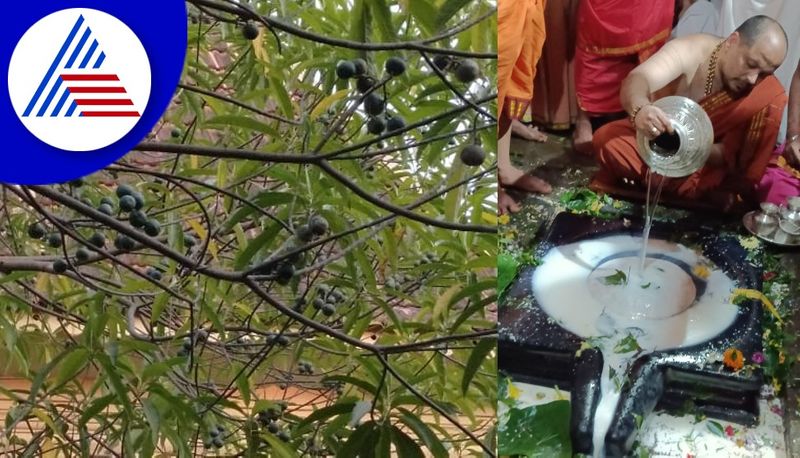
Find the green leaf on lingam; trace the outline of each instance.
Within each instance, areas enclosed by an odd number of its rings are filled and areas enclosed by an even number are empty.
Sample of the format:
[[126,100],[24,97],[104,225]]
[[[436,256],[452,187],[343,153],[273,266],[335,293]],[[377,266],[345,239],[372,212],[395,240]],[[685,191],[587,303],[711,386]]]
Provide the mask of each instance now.
[[517,273],[520,263],[512,254],[501,253],[497,258],[497,288],[499,293],[501,293],[510,285]]
[[609,285],[627,285],[627,275],[622,271],[618,269],[615,269],[615,273],[611,275],[604,277],[603,280],[604,284]]
[[646,289],[650,287],[651,286],[651,282],[649,282],[647,283],[639,286],[643,289]]
[[709,421],[708,425],[707,426],[708,430],[714,434],[721,437],[725,437],[725,434],[724,429],[721,424],[715,421]]
[[616,393],[621,391],[622,382],[619,376],[619,375],[615,369],[610,367],[609,370],[609,379],[613,382],[615,389]]
[[637,340],[632,334],[628,334],[625,338],[622,339],[615,345],[614,350],[615,353],[627,353],[635,351],[641,351],[642,349],[639,345]]

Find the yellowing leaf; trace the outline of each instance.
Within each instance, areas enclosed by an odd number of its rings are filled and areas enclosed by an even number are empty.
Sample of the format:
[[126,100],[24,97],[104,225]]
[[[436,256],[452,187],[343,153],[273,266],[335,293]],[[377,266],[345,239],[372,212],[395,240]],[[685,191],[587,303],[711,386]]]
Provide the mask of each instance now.
[[444,312],[451,299],[462,287],[460,284],[453,285],[440,296],[437,300],[433,310],[433,315],[432,317],[435,321]]
[[[253,47],[253,51],[255,56],[258,60],[267,64],[270,62],[269,55],[264,47],[262,39],[256,39],[251,42]],[[264,68],[265,72],[269,69],[265,64]]]
[[207,236],[207,232],[205,227],[199,221],[194,219],[189,219],[188,223],[191,227],[197,234],[200,239],[204,241]]
[[782,320],[778,312],[770,300],[760,291],[752,289],[745,289],[739,288],[734,290],[731,299],[732,303],[736,298],[741,296],[750,299],[759,300],[770,312],[776,319],[780,323],[782,323]]
[[338,101],[345,97],[350,91],[349,89],[344,89],[328,96],[321,100],[312,111],[310,115],[311,119],[316,119],[326,110],[333,104]]
[[211,240],[209,243],[208,247],[209,251],[212,255],[212,256],[215,260],[218,259],[218,249],[217,244],[215,240]]
[[517,386],[512,383],[514,382],[509,381],[508,384],[508,394],[509,398],[513,400],[517,400],[519,398],[520,392],[519,388],[515,387]]

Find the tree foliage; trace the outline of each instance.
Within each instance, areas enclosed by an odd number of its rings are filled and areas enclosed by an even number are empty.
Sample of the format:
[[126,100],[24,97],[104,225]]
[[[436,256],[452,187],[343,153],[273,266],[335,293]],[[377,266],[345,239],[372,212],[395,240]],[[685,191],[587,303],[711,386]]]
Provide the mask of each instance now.
[[[54,186],[4,186],[0,248],[0,370],[30,381],[25,390],[0,387],[0,395],[15,401],[0,430],[0,449],[13,455],[132,456],[220,454],[230,456],[423,456],[490,455],[495,402],[494,321],[496,237],[494,231],[494,61],[496,26],[492,2],[455,0],[396,0],[254,1],[189,0],[190,28],[186,67],[174,101],[153,133],[121,161],[79,181]],[[478,145],[491,156],[477,167],[479,156],[462,161],[460,153],[467,145]],[[366,72],[361,78],[341,78],[352,70]]]

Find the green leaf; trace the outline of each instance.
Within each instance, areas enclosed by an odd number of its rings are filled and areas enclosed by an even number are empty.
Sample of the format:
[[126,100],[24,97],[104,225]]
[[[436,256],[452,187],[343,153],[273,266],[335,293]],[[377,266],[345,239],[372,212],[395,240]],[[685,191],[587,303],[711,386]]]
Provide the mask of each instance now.
[[351,40],[364,43],[368,41],[368,36],[367,26],[369,19],[368,10],[363,0],[355,0],[354,4],[349,13],[351,19],[350,32],[349,37]]
[[246,407],[250,404],[250,385],[248,376],[247,371],[243,371],[241,375],[237,377],[236,382],[238,390]]
[[570,402],[565,400],[558,400],[546,404],[520,409],[514,408],[510,409],[505,423],[500,424],[499,430],[498,443],[500,455],[523,455],[547,458],[572,458],[572,452],[569,428],[570,420]]
[[389,457],[391,456],[392,432],[391,426],[388,422],[384,422],[380,427],[380,431],[376,446],[375,447],[374,455],[376,458]]
[[369,448],[371,450],[374,445],[371,441],[375,438],[376,423],[372,421],[367,421],[356,428],[351,434],[342,446],[336,453],[336,458],[351,458],[362,457]]
[[279,224],[273,224],[270,227],[248,243],[244,250],[241,251],[235,262],[236,270],[245,268],[253,257],[263,248],[272,242],[282,228]]
[[495,339],[485,338],[487,339],[481,339],[474,348],[466,364],[461,386],[463,395],[466,395],[468,391],[473,378],[477,372],[486,357],[495,347],[496,343]]
[[[247,199],[261,209],[265,209],[271,207],[287,204],[299,200],[301,204],[306,202],[295,194],[286,192],[266,191],[263,191]],[[242,205],[223,225],[225,231],[230,230],[233,226],[257,211],[249,205]]]
[[83,410],[80,417],[79,424],[82,427],[86,425],[90,420],[96,417],[105,409],[109,406],[116,396],[114,394],[110,394],[96,399],[95,398],[87,408]]
[[109,358],[103,354],[97,354],[95,358],[102,368],[104,377],[106,378],[110,385],[112,390],[122,404],[124,409],[129,416],[133,414],[133,408],[128,397],[128,391],[125,387],[117,370],[111,363]]
[[335,375],[326,377],[325,380],[338,381],[348,384],[356,386],[373,395],[377,395],[377,388],[376,386],[361,378],[357,378],[348,376]]
[[436,24],[439,29],[442,29],[451,18],[456,17],[456,13],[471,2],[471,0],[446,0],[444,4],[439,9],[439,13],[436,19]]
[[156,379],[169,372],[174,367],[185,363],[185,358],[171,358],[166,360],[149,364],[144,369],[141,374],[141,378],[142,382],[146,382],[152,379]]
[[15,271],[17,272],[12,272],[1,277],[0,278],[0,284],[2,284],[19,280],[32,276],[36,274],[36,272],[28,271]]
[[436,31],[436,22],[437,12],[435,7],[427,0],[408,0],[409,9],[413,17],[424,30],[427,34],[434,34]]
[[294,111],[292,102],[286,90],[286,84],[277,76],[271,76],[269,79],[271,84],[270,85],[273,93],[277,98],[284,116],[290,119],[294,118]]
[[605,285],[627,285],[627,275],[622,271],[616,268],[614,274],[603,277],[603,281]]
[[435,458],[445,458],[448,456],[447,451],[437,435],[417,416],[411,412],[400,407],[397,411],[401,411],[400,420],[413,431],[422,441]]
[[344,403],[339,403],[326,407],[321,408],[316,410],[299,422],[295,427],[295,431],[300,432],[309,426],[317,422],[328,419],[334,416],[339,415],[350,414],[355,406],[356,402],[342,402]]
[[725,437],[725,434],[724,429],[721,424],[715,421],[711,420],[709,420],[707,426],[708,430],[712,433],[716,435],[721,437]]
[[382,41],[387,42],[395,41],[397,32],[395,27],[392,25],[390,9],[385,0],[368,0],[370,11],[377,25],[377,30]]
[[66,349],[57,355],[40,370],[38,371],[31,384],[28,401],[27,405],[21,409],[11,422],[6,421],[6,431],[12,431],[18,422],[29,414],[31,410],[31,406],[38,405],[36,401],[38,395],[46,378],[57,365],[77,347],[72,347]]
[[636,339],[632,334],[628,334],[625,338],[621,339],[614,347],[614,353],[621,353],[619,354],[627,353],[635,351],[641,351],[642,349],[638,343]]
[[84,368],[88,361],[89,351],[85,348],[79,347],[64,358],[61,364],[58,376],[55,382],[55,386],[58,387],[71,380]]
[[149,398],[147,398],[142,400],[142,409],[150,426],[151,436],[153,445],[157,445],[160,431],[160,427],[161,417],[158,410]]
[[392,426],[392,440],[396,447],[398,458],[425,458],[419,445],[415,441],[396,426]]
[[497,256],[497,290],[500,295],[511,283],[516,276],[519,263],[514,256],[506,253],[502,253]]
[[209,127],[226,126],[240,127],[248,130],[263,133],[272,137],[278,137],[279,135],[278,131],[272,127],[251,117],[235,115],[220,115],[206,121],[204,124]]
[[285,443],[279,439],[275,436],[271,434],[267,434],[262,436],[269,444],[273,452],[273,456],[280,458],[296,458],[299,456]]

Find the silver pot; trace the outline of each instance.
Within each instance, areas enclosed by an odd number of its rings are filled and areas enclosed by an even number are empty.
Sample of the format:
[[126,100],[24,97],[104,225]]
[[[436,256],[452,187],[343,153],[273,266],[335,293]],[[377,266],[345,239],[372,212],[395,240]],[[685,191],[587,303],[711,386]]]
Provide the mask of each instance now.
[[655,101],[653,105],[661,109],[671,121],[675,135],[665,133],[656,138],[651,140],[641,131],[637,131],[638,152],[644,161],[654,172],[667,177],[682,177],[690,175],[702,167],[705,163],[710,153],[714,138],[713,127],[708,116],[701,106],[689,98],[678,96],[668,96]]

